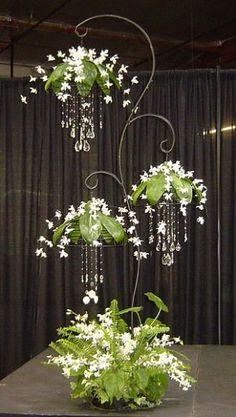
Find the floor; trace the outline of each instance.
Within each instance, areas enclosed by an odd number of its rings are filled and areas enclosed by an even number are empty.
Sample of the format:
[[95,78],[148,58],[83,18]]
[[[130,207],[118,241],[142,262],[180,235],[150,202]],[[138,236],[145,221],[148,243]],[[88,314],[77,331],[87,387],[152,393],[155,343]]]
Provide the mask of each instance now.
[[61,417],[71,416],[82,417],[107,416],[126,417],[134,415],[141,417],[236,417],[236,346],[193,345],[180,348],[191,360],[193,374],[198,381],[194,388],[185,393],[175,385],[171,383],[161,406],[148,410],[124,412],[101,411],[82,404],[77,400],[70,400],[69,382],[60,373],[58,368],[45,367],[42,363],[49,351],[43,352],[0,381],[0,416],[14,417],[19,416],[50,417],[54,416]]

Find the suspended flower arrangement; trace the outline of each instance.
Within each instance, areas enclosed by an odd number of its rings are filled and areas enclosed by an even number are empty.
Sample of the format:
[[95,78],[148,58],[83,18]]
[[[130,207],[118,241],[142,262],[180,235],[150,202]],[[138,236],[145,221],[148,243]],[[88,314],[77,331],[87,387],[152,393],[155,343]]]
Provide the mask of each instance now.
[[188,239],[187,232],[187,206],[192,203],[196,203],[196,208],[200,213],[196,220],[200,224],[204,224],[204,219],[203,214],[207,198],[207,189],[202,180],[193,178],[193,171],[185,171],[179,162],[167,161],[155,167],[151,166],[148,172],[144,172],[141,176],[138,184],[132,186],[133,192],[131,196],[131,202],[135,205],[140,198],[147,202],[145,210],[149,217],[149,234],[148,238],[149,244],[156,243],[156,251],[160,251],[162,255],[161,260],[163,265],[171,266],[174,261],[174,252],[181,251],[181,236],[180,219],[182,214],[184,221],[183,239],[185,243]]
[[[87,49],[81,46],[69,48],[68,54],[61,51],[57,51],[57,58],[62,61],[51,69],[51,71],[39,65],[35,67],[38,76],[30,76],[30,83],[36,82],[39,77],[43,81],[46,91],[51,90],[62,104],[61,116],[62,116],[61,124],[62,128],[68,128],[71,136],[75,141],[74,149],[78,152],[82,150],[86,152],[90,150],[90,145],[89,141],[95,137],[95,120],[94,116],[95,100],[94,86],[97,86],[100,93],[98,98],[99,114],[99,127],[102,128],[102,115],[103,101],[107,104],[112,102],[112,89],[122,89],[123,95],[123,107],[125,108],[131,104],[130,93],[131,85],[139,83],[136,75],[130,80],[130,86],[126,86],[124,82],[124,74],[127,73],[128,66],[123,65],[117,66],[118,55],[109,56],[108,50],[101,50],[100,55],[93,49]],[[30,93],[37,94],[37,88],[31,83]],[[53,63],[57,59],[52,55],[48,55],[48,61]],[[21,101],[27,105],[27,97],[21,94]]]

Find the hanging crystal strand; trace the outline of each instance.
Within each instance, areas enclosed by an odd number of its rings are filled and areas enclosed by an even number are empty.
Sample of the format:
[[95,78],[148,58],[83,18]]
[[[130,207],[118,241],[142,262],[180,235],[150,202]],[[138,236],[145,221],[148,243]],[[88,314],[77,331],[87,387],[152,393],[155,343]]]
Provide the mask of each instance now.
[[88,127],[86,136],[88,139],[92,139],[95,137],[94,128],[94,94],[92,93],[91,92],[88,98],[88,99],[90,102],[88,108],[87,116],[88,120]]
[[176,235],[174,234],[176,233],[175,224],[176,220],[175,215],[175,205],[173,202],[171,205],[171,237],[170,252],[172,252],[172,254],[175,250]]
[[61,104],[61,127],[64,128],[65,126],[65,104],[63,101]]
[[98,289],[98,249],[99,251],[98,247],[95,247],[94,250],[95,250],[94,257],[94,289],[96,293]]
[[104,280],[103,269],[103,247],[102,244],[99,248],[99,283],[102,284]]
[[184,218],[184,242],[187,242],[188,238],[187,231],[187,213],[186,216]]
[[[161,215],[161,205],[157,205],[156,218],[156,225],[158,225],[160,221]],[[157,233],[157,238],[156,251],[160,251],[161,249],[161,245],[162,241],[161,237],[161,233]]]
[[67,100],[65,104],[65,128],[69,128],[69,100]]
[[162,257],[162,264],[165,265],[170,266],[172,263],[172,257],[170,253],[171,232],[170,215],[170,204],[166,204],[165,211],[165,221],[166,225],[165,242],[165,246],[163,243],[162,248],[163,252],[165,249],[165,252]]
[[180,251],[181,250],[180,239],[180,213],[178,208],[176,215],[177,219],[176,224],[176,251]]
[[99,98],[99,128],[102,129],[103,125],[103,105],[102,96],[100,93]]
[[89,278],[89,271],[88,254],[88,246],[86,243],[85,248],[85,290],[88,290]]
[[84,270],[84,246],[82,243],[81,250],[81,282],[83,285],[85,281]]
[[75,91],[73,91],[72,94],[70,101],[70,113],[69,120],[70,132],[70,136],[74,139],[76,136],[76,95],[77,95]]
[[94,283],[95,265],[95,248],[92,244],[90,247],[89,245],[90,255],[90,263],[89,280],[89,287],[90,289],[94,289]]
[[149,232],[148,243],[151,244],[153,243],[154,239],[153,221],[153,215],[152,208],[149,213]]
[[[162,246],[161,248],[162,252],[165,252],[167,248],[166,239],[166,231],[163,235],[162,240]],[[167,205],[163,204],[163,208],[162,210],[163,214],[162,219],[164,220],[162,220],[165,224],[166,226],[167,224],[167,217],[166,206]]]

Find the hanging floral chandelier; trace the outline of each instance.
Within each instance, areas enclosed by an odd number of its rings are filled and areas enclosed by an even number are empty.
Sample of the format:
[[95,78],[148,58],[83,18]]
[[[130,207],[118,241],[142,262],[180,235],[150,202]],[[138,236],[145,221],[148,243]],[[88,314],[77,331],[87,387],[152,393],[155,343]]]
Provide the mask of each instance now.
[[[69,247],[75,245],[79,246],[80,250],[80,275],[81,283],[84,288],[84,295],[83,300],[84,304],[88,304],[91,300],[97,303],[99,298],[97,294],[99,285],[104,282],[103,259],[103,246],[123,245],[130,241],[135,248],[141,246],[141,241],[134,233],[135,226],[138,222],[134,212],[128,212],[127,207],[119,207],[117,217],[112,217],[112,213],[104,199],[93,198],[86,202],[82,201],[78,207],[70,206],[67,214],[61,223],[62,213],[57,209],[53,220],[46,220],[48,230],[50,235],[50,239],[42,235],[38,240],[38,246],[36,250],[36,256],[43,258],[47,258],[47,248],[57,248],[60,258],[67,258],[69,255]],[[137,249],[133,254],[137,259]],[[128,228],[124,227],[126,222]],[[148,256],[143,253],[143,257]]]
[[[103,127],[103,101],[107,104],[112,102],[112,91],[115,89],[121,90],[123,94],[123,108],[127,107],[131,104],[130,93],[132,85],[139,83],[136,75],[130,81],[125,80],[124,76],[128,70],[128,66],[124,65],[118,65],[118,55],[116,54],[110,57],[107,49],[101,50],[100,54],[94,49],[87,49],[82,46],[69,48],[68,53],[58,51],[56,57],[50,54],[47,57],[50,63],[60,60],[60,63],[56,65],[50,70],[40,65],[34,67],[38,76],[30,76],[30,87],[29,92],[36,95],[39,92],[35,83],[38,79],[42,81],[46,91],[50,90],[54,94],[61,103],[61,124],[62,128],[69,129],[70,137],[75,140],[74,148],[76,152],[83,151],[88,152],[90,149],[90,140],[95,139],[95,124],[97,123],[100,129]],[[98,103],[99,109],[99,120],[95,121],[94,110]],[[21,94],[21,101],[27,105],[27,97]]]
[[155,241],[157,251],[162,253],[161,261],[163,265],[171,266],[174,261],[174,252],[181,251],[181,230],[180,223],[182,214],[184,220],[183,235],[184,242],[188,240],[187,229],[187,208],[189,204],[194,203],[200,214],[197,218],[198,224],[204,224],[204,219],[203,215],[207,198],[207,189],[202,180],[193,178],[193,171],[185,171],[179,162],[166,161],[155,167],[151,166],[148,172],[144,171],[138,184],[132,186],[133,192],[131,196],[131,202],[135,205],[140,198],[146,201],[145,213],[149,215],[149,232],[148,241],[150,245]]

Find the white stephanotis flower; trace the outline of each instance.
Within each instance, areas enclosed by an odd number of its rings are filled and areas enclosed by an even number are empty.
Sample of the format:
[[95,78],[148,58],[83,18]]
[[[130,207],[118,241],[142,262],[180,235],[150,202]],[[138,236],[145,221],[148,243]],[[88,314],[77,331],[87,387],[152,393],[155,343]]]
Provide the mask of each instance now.
[[202,225],[206,222],[205,221],[203,217],[201,216],[197,218],[197,222]]
[[106,95],[105,97],[104,95],[104,100],[106,103],[107,104],[110,102],[112,102],[112,97],[110,95]]
[[131,80],[131,84],[138,84],[139,82],[137,76],[134,76]]
[[21,98],[21,102],[25,104],[27,104],[27,97],[21,94],[20,96]]

